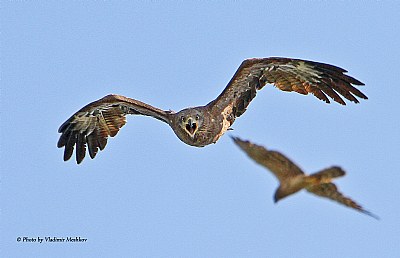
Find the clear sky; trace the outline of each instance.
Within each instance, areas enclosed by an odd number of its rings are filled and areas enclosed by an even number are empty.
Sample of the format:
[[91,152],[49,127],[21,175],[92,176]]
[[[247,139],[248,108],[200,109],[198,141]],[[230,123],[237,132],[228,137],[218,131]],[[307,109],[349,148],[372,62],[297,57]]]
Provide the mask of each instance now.
[[[265,1],[175,2],[153,1],[1,1],[1,247],[2,257],[303,257],[398,257],[400,250],[400,197],[398,189],[400,178],[399,66],[400,48],[400,3],[395,1],[282,1],[271,3]],[[190,147],[181,142],[167,125],[149,117],[128,116],[128,123],[93,161],[87,157],[80,166],[73,161],[62,162],[63,150],[57,149],[58,127],[76,111],[88,103],[113,92],[143,101],[163,109],[179,110],[186,107],[207,104],[221,92],[242,61],[248,57],[294,57],[329,63],[343,67],[353,76],[366,84],[361,90],[370,98],[358,104],[326,104],[314,97],[282,92],[268,85],[259,92],[247,111],[217,143],[203,148]],[[348,175],[335,181],[341,191],[381,217],[379,221],[330,201],[301,192],[274,205],[272,197],[278,183],[270,173],[247,158],[230,139],[229,135],[241,137],[284,153],[310,173],[332,165],[341,165]],[[76,237],[87,238],[85,243],[17,242],[17,237],[31,238]]]

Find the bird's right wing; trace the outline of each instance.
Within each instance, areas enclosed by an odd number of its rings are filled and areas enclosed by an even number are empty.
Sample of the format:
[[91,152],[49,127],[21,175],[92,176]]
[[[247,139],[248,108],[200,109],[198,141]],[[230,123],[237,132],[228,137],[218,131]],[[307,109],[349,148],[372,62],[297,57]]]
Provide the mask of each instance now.
[[252,143],[248,141],[244,141],[237,137],[231,137],[234,141],[249,157],[259,164],[265,167],[273,173],[277,177],[280,182],[284,181],[288,178],[304,174],[300,168],[289,159],[285,156],[279,152],[275,151],[270,151],[263,147]]
[[348,207],[355,209],[358,211],[368,215],[375,218],[376,219],[380,219],[376,215],[362,208],[362,206],[356,203],[356,202],[349,198],[344,196],[341,192],[340,193],[334,183],[325,183],[323,184],[313,185],[313,186],[306,188],[309,192],[319,196],[327,198],[337,202]]
[[130,114],[150,116],[169,124],[169,118],[173,111],[164,111],[142,102],[119,95],[108,95],[87,105],[75,113],[65,122],[61,125],[58,131],[61,135],[58,142],[57,147],[60,148],[65,147],[64,156],[64,161],[69,160],[73,154],[74,146],[76,146],[76,160],[78,164],[84,159],[87,145],[89,154],[92,159],[96,156],[98,149],[103,150],[107,143],[108,136],[114,137],[122,126],[126,124],[126,115]]

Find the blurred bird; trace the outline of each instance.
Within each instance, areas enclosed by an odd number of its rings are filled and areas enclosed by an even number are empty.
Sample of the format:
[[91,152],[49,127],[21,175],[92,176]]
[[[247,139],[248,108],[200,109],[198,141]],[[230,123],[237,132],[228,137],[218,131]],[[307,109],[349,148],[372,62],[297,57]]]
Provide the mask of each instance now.
[[298,166],[280,152],[268,150],[261,146],[252,143],[248,141],[244,141],[236,137],[232,137],[235,143],[252,159],[257,163],[265,167],[269,170],[276,176],[280,183],[278,188],[275,193],[274,198],[275,203],[282,199],[299,191],[305,189],[309,192],[319,196],[327,198],[368,215],[376,219],[380,219],[376,215],[364,209],[358,204],[350,198],[343,196],[343,194],[339,192],[337,186],[331,181],[335,178],[340,177],[345,175],[345,173],[340,167],[334,166],[310,175],[306,175]]

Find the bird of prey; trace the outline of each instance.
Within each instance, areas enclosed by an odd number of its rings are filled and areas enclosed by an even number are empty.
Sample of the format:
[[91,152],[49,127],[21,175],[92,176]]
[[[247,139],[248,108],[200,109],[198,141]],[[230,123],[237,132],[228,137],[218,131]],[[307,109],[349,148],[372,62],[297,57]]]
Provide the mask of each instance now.
[[280,152],[269,150],[261,146],[252,143],[248,141],[244,141],[236,137],[232,137],[235,143],[252,159],[257,163],[265,167],[269,170],[276,176],[280,183],[278,188],[275,193],[274,198],[275,203],[282,199],[299,191],[305,189],[309,192],[319,196],[327,198],[346,206],[368,215],[374,218],[379,219],[376,215],[364,209],[358,204],[338,191],[338,187],[331,181],[335,178],[340,177],[345,175],[345,173],[340,167],[334,166],[320,171],[310,175],[305,175],[301,169],[289,159]]
[[137,100],[118,95],[108,95],[85,106],[74,114],[65,122],[61,125],[58,131],[61,135],[57,145],[60,148],[65,147],[64,156],[65,161],[71,158],[75,145],[76,147],[76,160],[78,164],[84,159],[87,147],[91,159],[95,157],[99,149],[104,150],[109,136],[114,137],[122,126],[126,123],[125,115],[143,115],[153,117],[168,124],[180,140],[191,146],[202,147],[216,142],[230,127],[236,119],[244,113],[249,104],[256,95],[256,91],[264,87],[267,83],[272,84],[282,91],[294,91],[305,95],[310,93],[329,104],[328,96],[338,103],[346,105],[340,95],[352,102],[359,103],[357,97],[367,100],[367,97],[353,85],[364,85],[363,83],[345,74],[347,71],[336,66],[317,62],[288,58],[272,57],[270,58],[253,58],[244,60],[226,87],[218,97],[206,105],[184,109],[178,112],[165,111]]

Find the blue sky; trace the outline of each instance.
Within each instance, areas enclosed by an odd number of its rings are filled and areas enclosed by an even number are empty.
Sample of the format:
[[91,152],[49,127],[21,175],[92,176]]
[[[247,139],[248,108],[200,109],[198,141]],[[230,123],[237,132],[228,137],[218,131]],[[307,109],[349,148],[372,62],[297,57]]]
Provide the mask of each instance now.
[[[281,1],[273,3],[261,1],[184,2],[142,1],[67,2],[49,1],[2,1],[1,16],[1,257],[295,257],[394,257],[400,253],[400,203],[398,194],[400,141],[398,66],[400,38],[399,2],[393,1]],[[110,93],[120,94],[143,101],[163,109],[179,110],[186,107],[206,104],[219,95],[244,58],[270,56],[294,57],[329,63],[343,67],[353,76],[366,84],[362,90],[370,98],[358,104],[326,104],[311,96],[282,92],[270,86],[260,91],[245,114],[236,120],[233,128],[214,145],[198,148],[182,144],[166,124],[147,117],[128,117],[128,123],[94,160],[87,158],[78,166],[74,161],[62,162],[62,149],[57,149],[58,127],[71,115],[86,104]],[[332,165],[341,165],[348,175],[335,181],[341,191],[381,217],[379,221],[329,201],[301,192],[275,205],[271,199],[278,183],[270,173],[247,158],[233,143],[228,135],[239,136],[284,153],[310,173]],[[22,237],[80,237],[88,239],[86,243],[23,243],[15,239]]]

